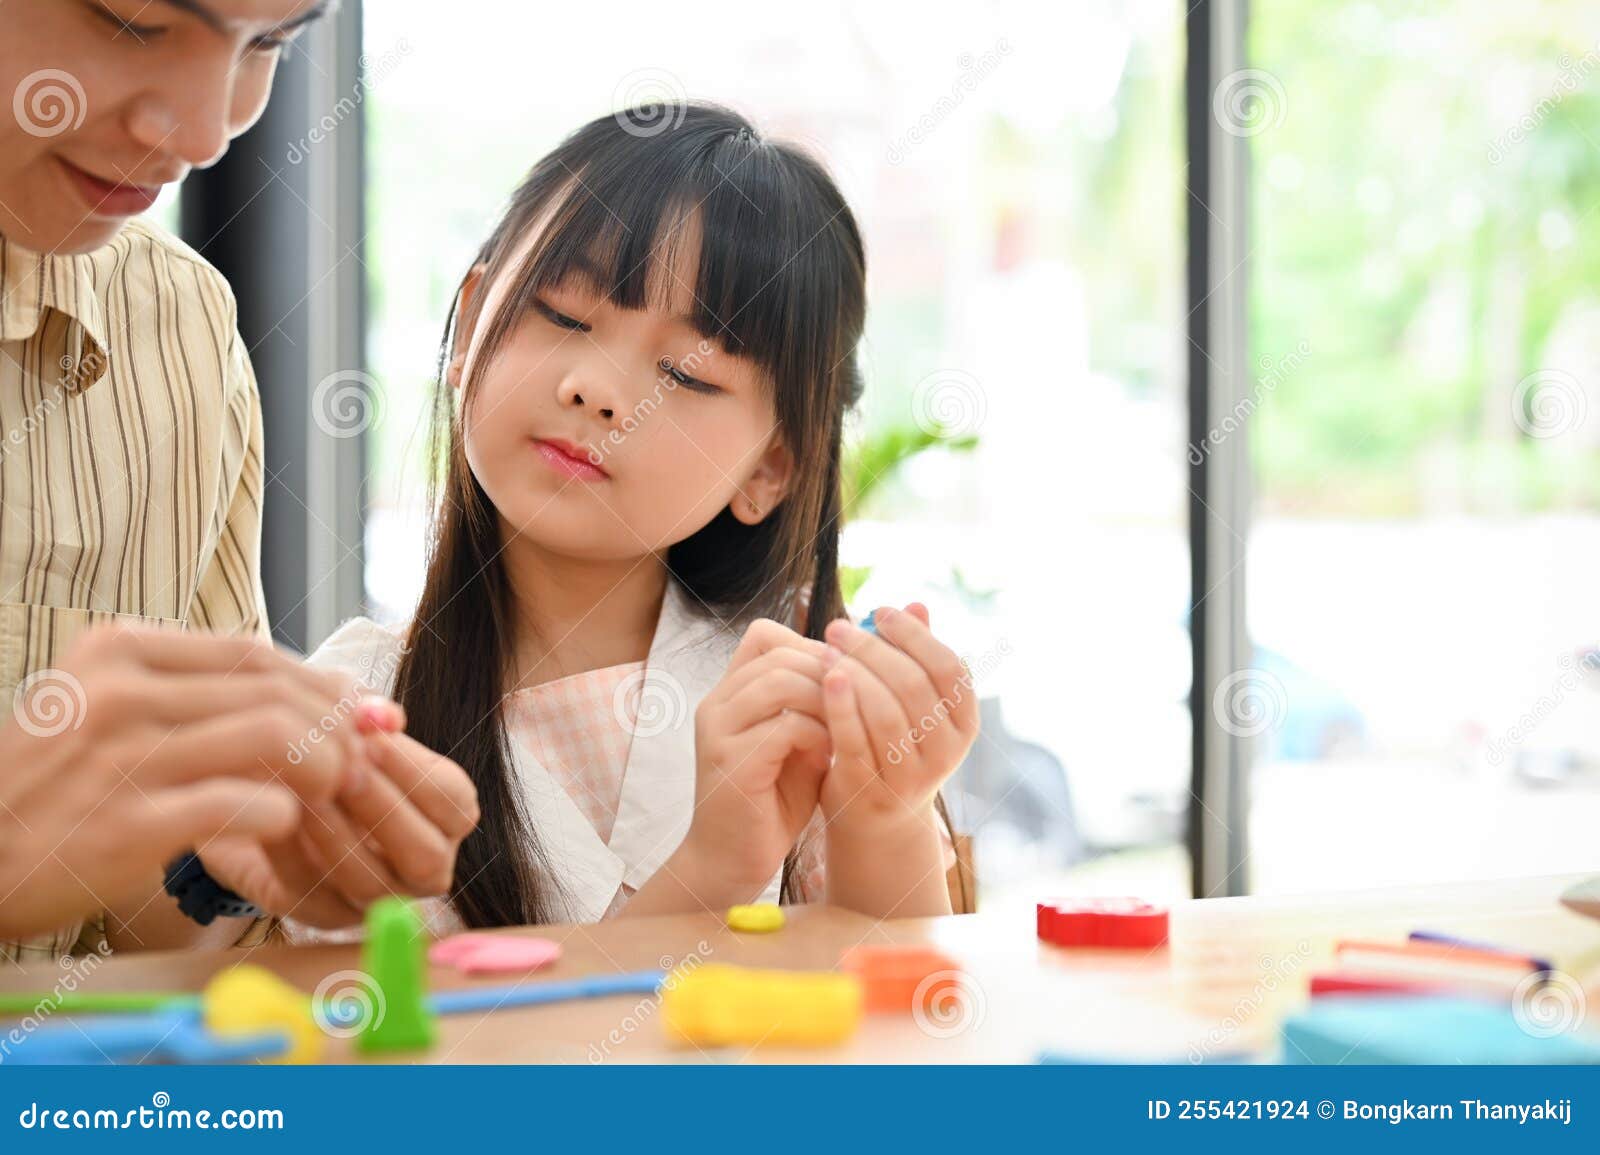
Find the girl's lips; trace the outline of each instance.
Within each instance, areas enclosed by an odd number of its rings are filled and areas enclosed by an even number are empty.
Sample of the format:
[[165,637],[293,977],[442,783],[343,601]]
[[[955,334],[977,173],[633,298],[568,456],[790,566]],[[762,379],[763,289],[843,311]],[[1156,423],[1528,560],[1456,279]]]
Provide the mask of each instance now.
[[62,158],[58,158],[69,179],[84,200],[92,215],[118,217],[136,215],[148,209],[156,201],[162,186],[147,186],[107,182],[86,172]]
[[562,475],[576,480],[595,481],[608,479],[609,475],[602,469],[592,463],[581,451],[565,442],[535,439],[533,443],[540,457],[553,469]]

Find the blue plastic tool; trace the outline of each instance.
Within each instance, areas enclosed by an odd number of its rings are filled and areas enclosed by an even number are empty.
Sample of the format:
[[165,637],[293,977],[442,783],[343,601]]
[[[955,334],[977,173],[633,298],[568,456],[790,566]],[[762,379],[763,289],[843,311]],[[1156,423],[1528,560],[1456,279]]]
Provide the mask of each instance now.
[[[656,994],[666,977],[666,971],[650,970],[612,975],[600,975],[565,981],[472,988],[434,993],[427,998],[428,1011],[439,1015],[490,1011],[625,994]],[[360,1013],[360,1007],[344,1008],[328,1003],[324,1009],[327,1021],[334,1025],[347,1025],[340,1020],[342,1015],[354,1016]]]
[[275,1057],[289,1048],[289,1038],[277,1031],[221,1039],[204,1028],[198,1008],[182,1008],[139,1014],[97,1016],[79,1021],[49,1023],[23,1035],[19,1043],[8,1043],[0,1062],[23,1065],[70,1064],[101,1065],[132,1062],[207,1063],[239,1062]]

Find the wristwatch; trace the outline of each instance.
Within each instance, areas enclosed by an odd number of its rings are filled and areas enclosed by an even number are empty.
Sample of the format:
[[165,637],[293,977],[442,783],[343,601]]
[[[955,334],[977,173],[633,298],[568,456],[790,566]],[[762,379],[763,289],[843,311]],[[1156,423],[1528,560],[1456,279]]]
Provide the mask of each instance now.
[[179,857],[166,867],[164,883],[165,892],[178,900],[179,910],[201,926],[208,926],[218,917],[260,917],[263,912],[253,904],[216,882],[205,870],[197,855],[191,851]]

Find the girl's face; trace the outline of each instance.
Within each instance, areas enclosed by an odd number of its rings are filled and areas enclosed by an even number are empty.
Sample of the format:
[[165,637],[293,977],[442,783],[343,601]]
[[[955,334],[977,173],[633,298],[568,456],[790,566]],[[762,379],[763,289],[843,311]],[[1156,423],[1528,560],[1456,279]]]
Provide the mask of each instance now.
[[[763,519],[784,494],[792,463],[776,424],[770,381],[753,362],[725,351],[689,326],[698,245],[678,244],[668,289],[653,294],[646,310],[623,310],[580,276],[539,294],[535,307],[515,321],[464,406],[463,431],[467,461],[507,529],[564,555],[598,561],[631,559],[663,551],[701,529],[725,506],[747,524]],[[456,383],[473,380],[478,340],[508,291],[504,284],[483,286],[476,271],[464,287],[464,307],[481,288],[485,294],[472,332],[462,335],[451,371]]]

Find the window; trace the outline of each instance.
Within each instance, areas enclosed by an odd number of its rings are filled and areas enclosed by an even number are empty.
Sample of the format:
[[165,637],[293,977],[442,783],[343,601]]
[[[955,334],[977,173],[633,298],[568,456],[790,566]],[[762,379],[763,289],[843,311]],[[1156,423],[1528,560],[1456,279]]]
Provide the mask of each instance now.
[[1246,589],[1255,654],[1258,740],[1250,837],[1253,890],[1278,891],[1592,868],[1600,815],[1600,609],[1594,582],[1600,550],[1600,295],[1600,234],[1592,210],[1600,190],[1600,105],[1591,83],[1600,59],[1590,4],[1545,3],[1538,16],[1499,3],[1322,4],[1289,0],[1253,8],[1249,46],[1257,99],[1240,125],[1252,144],[1251,357],[1259,372],[1250,434],[1258,485]]

